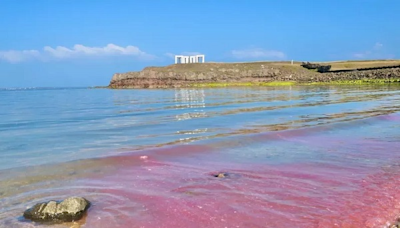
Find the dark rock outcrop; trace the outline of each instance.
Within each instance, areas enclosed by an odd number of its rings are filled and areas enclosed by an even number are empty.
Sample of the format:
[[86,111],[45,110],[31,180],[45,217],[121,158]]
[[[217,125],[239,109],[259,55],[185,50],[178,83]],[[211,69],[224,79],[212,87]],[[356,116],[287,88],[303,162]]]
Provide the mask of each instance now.
[[59,202],[55,201],[51,201],[43,203],[39,203],[35,205],[31,208],[27,210],[23,213],[24,218],[37,222],[48,223],[59,223],[76,221],[81,219],[86,211],[90,206],[90,202],[84,198],[80,197],[71,197]]
[[318,64],[313,64],[309,62],[302,62],[301,66],[307,69],[317,69],[317,68],[321,66]]
[[320,65],[322,66],[318,66],[317,69],[318,72],[323,73],[327,72],[331,69],[331,65]]
[[325,65],[315,64],[308,62],[304,62],[300,65],[303,67],[307,69],[316,69],[318,73],[319,72],[322,73],[327,72],[331,69],[331,65]]

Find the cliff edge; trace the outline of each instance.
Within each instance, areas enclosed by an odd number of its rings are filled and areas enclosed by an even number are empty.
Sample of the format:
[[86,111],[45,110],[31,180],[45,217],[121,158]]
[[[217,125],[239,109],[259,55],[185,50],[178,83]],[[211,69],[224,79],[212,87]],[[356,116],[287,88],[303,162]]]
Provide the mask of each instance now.
[[283,82],[310,83],[317,82],[346,81],[355,80],[376,79],[392,81],[400,79],[400,67],[399,65],[380,68],[376,67],[370,70],[366,69],[359,70],[355,69],[344,71],[321,73],[305,69],[298,63],[291,65],[286,62],[253,62],[249,63],[206,63],[176,64],[163,67],[148,67],[139,72],[115,73],[109,85],[110,88],[168,88],[191,87],[201,84],[222,83],[265,83],[278,81]]

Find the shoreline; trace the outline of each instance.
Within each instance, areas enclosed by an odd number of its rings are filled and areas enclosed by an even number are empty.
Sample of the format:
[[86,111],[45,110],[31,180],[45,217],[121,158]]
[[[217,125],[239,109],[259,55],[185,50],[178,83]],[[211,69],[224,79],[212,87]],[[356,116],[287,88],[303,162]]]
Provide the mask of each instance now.
[[259,62],[237,63],[208,63],[176,64],[163,67],[149,67],[145,68],[141,71],[136,72],[118,73],[114,74],[107,88],[115,89],[166,88],[221,87],[236,86],[271,86],[316,85],[377,84],[400,83],[400,65],[394,65],[393,61],[380,61],[378,66],[376,62],[372,61],[365,63],[356,65],[352,63],[343,64],[343,62],[334,63],[336,67],[329,71],[321,73],[314,70],[306,69],[297,63],[293,65],[283,62]]
[[[233,87],[263,87],[286,86],[307,86],[330,85],[391,85],[400,86],[400,79],[385,80],[375,79],[370,80],[347,80],[324,82],[310,82],[306,83],[291,81],[283,81],[261,82],[219,82],[201,83],[197,83],[189,84],[183,87],[178,88],[212,88]],[[138,87],[132,86],[127,86],[119,87],[115,88],[111,86],[99,86],[92,89],[106,89],[104,88],[113,89],[138,89]],[[178,87],[166,87],[164,88],[157,88],[160,89],[176,88]],[[152,89],[157,89],[156,87]]]

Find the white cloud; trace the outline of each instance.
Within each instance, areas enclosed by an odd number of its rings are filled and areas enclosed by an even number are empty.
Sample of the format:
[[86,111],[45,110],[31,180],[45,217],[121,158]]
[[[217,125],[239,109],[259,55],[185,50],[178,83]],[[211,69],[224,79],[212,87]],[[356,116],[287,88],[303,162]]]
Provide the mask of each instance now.
[[113,56],[130,56],[135,57],[142,60],[150,60],[155,59],[155,56],[146,53],[142,51],[137,47],[128,45],[130,46],[123,47],[113,44],[109,44],[103,47],[92,47],[86,46],[79,44],[75,44],[72,48],[68,48],[63,46],[58,46],[54,48],[48,46],[44,46],[43,51],[35,50],[27,50],[17,51],[19,50],[0,51],[0,60],[9,61],[7,62],[14,63],[21,62],[33,59],[41,60],[62,59],[66,59],[84,57],[90,57]]
[[286,56],[284,52],[273,50],[267,50],[259,48],[250,48],[252,49],[233,50],[231,51],[231,55],[236,58],[239,59],[282,59],[286,58]]
[[20,51],[10,50],[8,51],[0,51],[0,60],[2,60],[7,61],[11,63],[15,63],[24,61],[32,59],[39,58],[40,56],[40,52],[36,50],[26,50]]
[[391,54],[385,53],[384,46],[382,43],[378,42],[374,44],[370,49],[363,52],[355,53],[353,55],[354,58],[361,59],[390,59],[395,57],[395,56]]

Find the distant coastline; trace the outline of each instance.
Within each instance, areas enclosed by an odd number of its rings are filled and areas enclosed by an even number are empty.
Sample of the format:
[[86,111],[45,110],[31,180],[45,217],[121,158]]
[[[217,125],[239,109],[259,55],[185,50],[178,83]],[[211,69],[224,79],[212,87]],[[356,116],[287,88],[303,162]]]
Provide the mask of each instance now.
[[176,64],[163,67],[148,67],[138,72],[117,73],[113,75],[108,88],[116,89],[135,88],[173,88],[196,87],[246,86],[273,86],[303,84],[353,84],[376,83],[400,83],[400,60],[370,60],[366,61],[340,61],[319,63],[332,66],[329,72],[320,73],[316,71],[303,68],[300,62],[262,62],[226,63],[208,63]]

